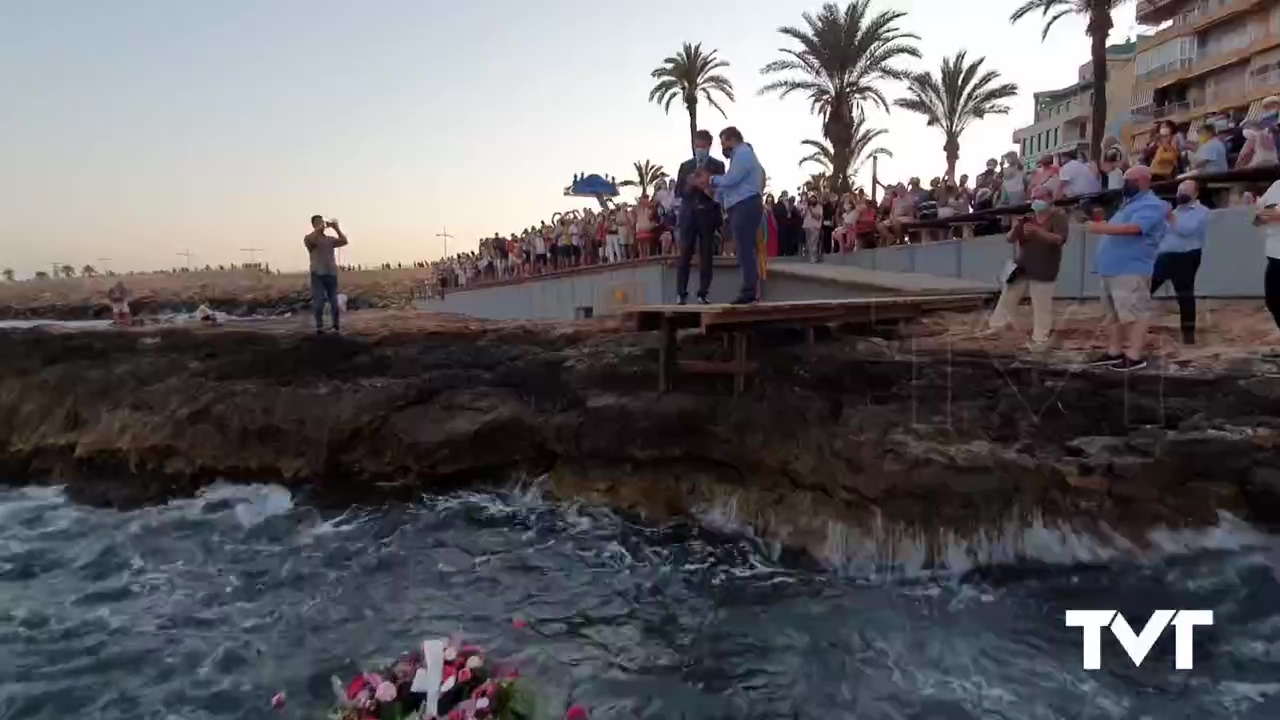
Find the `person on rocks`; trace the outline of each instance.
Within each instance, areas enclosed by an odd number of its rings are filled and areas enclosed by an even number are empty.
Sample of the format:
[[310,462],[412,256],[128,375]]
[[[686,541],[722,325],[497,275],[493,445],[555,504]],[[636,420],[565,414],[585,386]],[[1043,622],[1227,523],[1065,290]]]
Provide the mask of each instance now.
[[713,273],[714,235],[721,222],[721,208],[705,189],[689,182],[697,173],[704,172],[716,175],[725,173],[724,164],[710,155],[713,137],[707,130],[698,130],[693,137],[694,157],[683,162],[678,170],[674,193],[680,201],[677,221],[679,242],[679,257],[677,267],[677,302],[685,305],[691,261],[696,246],[699,257],[699,287],[696,296],[700,303],[707,304]]
[[1136,165],[1125,172],[1122,193],[1124,203],[1108,222],[1087,222],[1085,230],[1101,237],[1096,250],[1096,269],[1102,280],[1102,299],[1108,330],[1108,342],[1106,352],[1091,360],[1090,365],[1110,367],[1120,371],[1138,370],[1146,366],[1145,345],[1151,306],[1150,285],[1160,240],[1164,233],[1170,206],[1151,191],[1152,168]]
[[[335,254],[336,248],[348,245],[348,240],[336,221],[325,221],[321,215],[313,215],[311,219],[312,231],[304,237],[304,244],[309,254],[311,288],[316,334],[323,334],[323,312],[326,301],[329,305],[333,332],[340,332],[340,310],[338,298],[338,271]],[[336,237],[329,235],[325,232],[327,228],[331,228],[336,232]]]
[[1198,201],[1198,186],[1194,180],[1185,180],[1177,187],[1176,206],[1169,214],[1164,234],[1160,241],[1151,281],[1152,296],[1166,282],[1171,282],[1179,306],[1181,335],[1184,344],[1192,346],[1195,342],[1196,312],[1194,281],[1201,263],[1201,255],[1205,242],[1210,214],[1210,210]]
[[129,303],[130,293],[121,280],[107,290],[107,299],[112,311],[112,325],[118,327],[126,327],[132,325],[132,318]]
[[1007,240],[1017,247],[1013,274],[1007,283],[990,318],[987,334],[995,334],[1011,324],[1013,313],[1025,296],[1030,295],[1033,313],[1033,329],[1029,348],[1034,351],[1048,349],[1053,318],[1052,310],[1056,283],[1062,256],[1062,248],[1069,235],[1069,220],[1066,212],[1052,204],[1052,191],[1043,187],[1035,192],[1031,205],[1031,213],[1014,221]]

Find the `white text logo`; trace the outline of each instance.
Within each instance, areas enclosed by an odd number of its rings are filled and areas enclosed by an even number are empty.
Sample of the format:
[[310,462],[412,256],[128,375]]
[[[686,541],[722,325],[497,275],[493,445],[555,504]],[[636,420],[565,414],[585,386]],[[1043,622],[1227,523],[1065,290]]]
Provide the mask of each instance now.
[[1213,610],[1156,610],[1141,631],[1136,634],[1126,619],[1117,610],[1066,610],[1066,626],[1083,628],[1083,669],[1088,670],[1098,670],[1101,666],[1101,630],[1108,626],[1136,666],[1140,665],[1164,631],[1171,623],[1175,628],[1175,669],[1180,670],[1193,670],[1193,628],[1197,626],[1213,626]]

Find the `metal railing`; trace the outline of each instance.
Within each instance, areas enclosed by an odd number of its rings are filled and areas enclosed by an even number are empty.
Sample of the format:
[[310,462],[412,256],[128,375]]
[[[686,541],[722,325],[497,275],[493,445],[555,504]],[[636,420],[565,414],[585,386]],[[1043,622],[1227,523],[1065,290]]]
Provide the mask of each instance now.
[[1155,119],[1159,119],[1191,111],[1192,107],[1191,102],[1184,101],[1182,102],[1171,103],[1155,108],[1153,115]]

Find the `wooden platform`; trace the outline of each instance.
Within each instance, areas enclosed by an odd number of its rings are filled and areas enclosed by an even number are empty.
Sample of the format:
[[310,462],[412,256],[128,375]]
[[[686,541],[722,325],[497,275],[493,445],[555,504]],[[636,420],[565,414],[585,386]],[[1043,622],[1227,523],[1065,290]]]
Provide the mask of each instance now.
[[999,290],[995,285],[957,278],[944,277],[922,273],[880,271],[849,265],[832,263],[778,262],[770,265],[767,272],[771,275],[829,283],[851,285],[863,288],[872,288],[885,294],[935,295],[979,293],[993,293]]
[[[908,295],[830,300],[771,302],[748,305],[648,305],[625,308],[622,312],[623,321],[640,331],[657,331],[661,332],[658,386],[660,392],[668,391],[677,372],[700,374],[725,374],[733,376],[735,395],[745,390],[746,377],[756,372],[756,365],[748,360],[748,337],[754,329],[770,326],[785,326],[805,328],[809,343],[815,342],[814,328],[819,325],[857,324],[910,319],[926,312],[946,310],[965,311],[981,307],[993,293],[977,293],[941,295]],[[678,356],[678,333],[679,329],[697,329],[704,333],[723,332],[733,359],[726,361],[679,361]]]

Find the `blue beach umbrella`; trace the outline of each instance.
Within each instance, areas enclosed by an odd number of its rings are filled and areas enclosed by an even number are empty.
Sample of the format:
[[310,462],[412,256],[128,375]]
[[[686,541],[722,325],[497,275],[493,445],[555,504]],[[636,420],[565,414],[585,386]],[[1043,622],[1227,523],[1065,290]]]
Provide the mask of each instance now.
[[564,195],[571,197],[595,197],[602,207],[607,207],[606,199],[615,197],[619,195],[616,183],[613,178],[606,178],[598,174],[575,174],[572,184],[565,188]]

